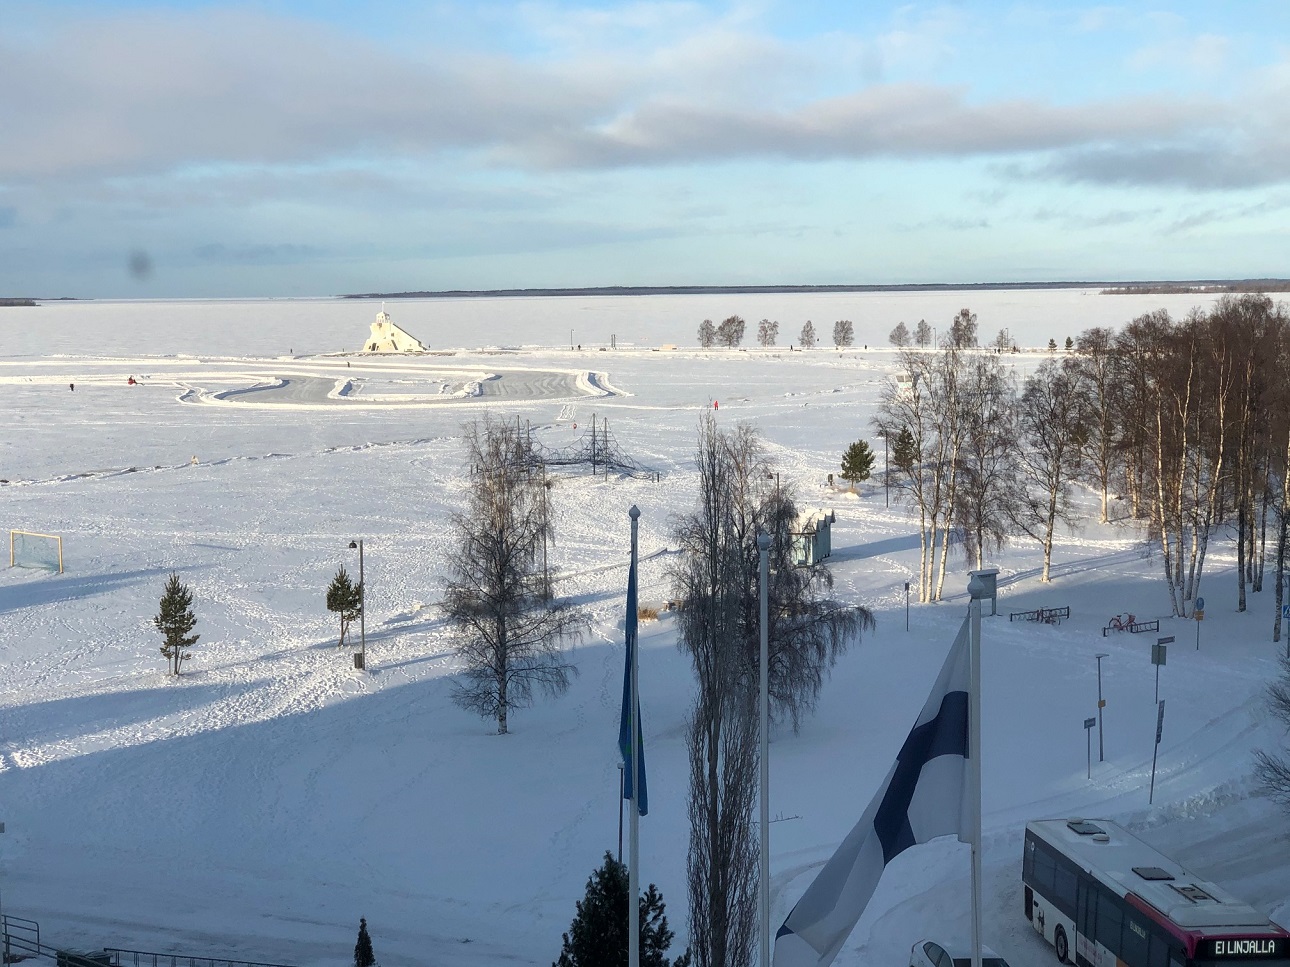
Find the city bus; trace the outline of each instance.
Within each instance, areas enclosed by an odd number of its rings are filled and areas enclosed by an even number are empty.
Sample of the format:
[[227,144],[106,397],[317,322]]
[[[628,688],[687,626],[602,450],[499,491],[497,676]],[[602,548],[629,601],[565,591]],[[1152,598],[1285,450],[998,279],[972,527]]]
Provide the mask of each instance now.
[[1058,959],[1082,967],[1217,967],[1250,961],[1249,967],[1290,967],[1290,933],[1215,883],[1205,881],[1109,820],[1059,819],[1028,822],[1026,827],[1023,862],[1024,908],[1031,925],[1055,948]]

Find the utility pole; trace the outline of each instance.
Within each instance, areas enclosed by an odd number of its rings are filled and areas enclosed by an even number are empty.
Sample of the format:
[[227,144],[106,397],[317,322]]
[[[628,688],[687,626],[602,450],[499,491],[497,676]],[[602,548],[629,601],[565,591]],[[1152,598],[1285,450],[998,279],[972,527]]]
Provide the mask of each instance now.
[[359,585],[360,607],[360,638],[361,642],[359,659],[356,667],[365,670],[365,588],[363,539],[351,541],[349,548],[359,550],[360,564],[360,580]]

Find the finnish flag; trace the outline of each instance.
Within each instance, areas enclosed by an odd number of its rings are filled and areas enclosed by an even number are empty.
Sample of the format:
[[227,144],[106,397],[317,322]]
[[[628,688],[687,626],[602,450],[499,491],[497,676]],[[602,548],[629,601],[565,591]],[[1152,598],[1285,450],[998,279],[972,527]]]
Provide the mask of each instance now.
[[962,842],[971,842],[975,808],[967,789],[968,779],[970,659],[969,624],[965,619],[926,703],[888,775],[862,816],[798,901],[775,936],[773,967],[826,967],[831,964],[868,904],[886,864],[906,849],[942,836],[957,835]]

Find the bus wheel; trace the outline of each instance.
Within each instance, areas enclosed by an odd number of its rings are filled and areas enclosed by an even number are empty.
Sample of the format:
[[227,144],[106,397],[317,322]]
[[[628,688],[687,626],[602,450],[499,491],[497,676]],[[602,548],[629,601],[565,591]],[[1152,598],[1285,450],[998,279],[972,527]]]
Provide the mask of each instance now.
[[1057,956],[1060,962],[1066,963],[1069,953],[1068,940],[1063,927],[1059,925],[1055,928],[1054,935],[1054,944]]

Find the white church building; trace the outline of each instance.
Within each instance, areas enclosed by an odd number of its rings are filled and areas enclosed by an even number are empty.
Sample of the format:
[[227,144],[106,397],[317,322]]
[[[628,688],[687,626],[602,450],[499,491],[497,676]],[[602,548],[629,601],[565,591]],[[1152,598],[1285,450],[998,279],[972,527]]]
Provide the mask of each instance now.
[[420,341],[394,323],[382,305],[382,309],[377,315],[371,326],[371,333],[363,348],[365,352],[397,353],[422,352],[427,350]]

